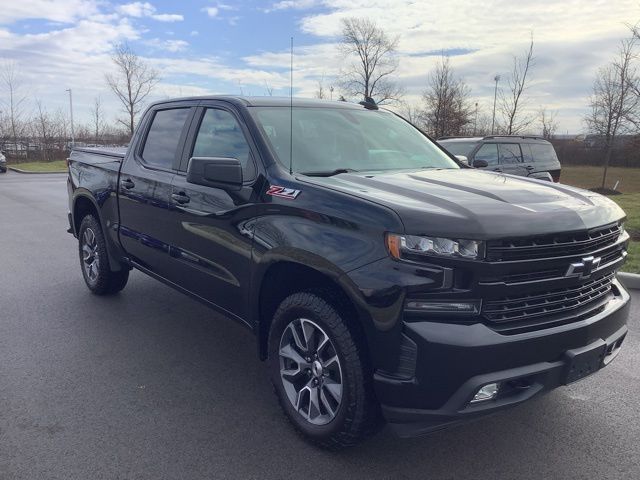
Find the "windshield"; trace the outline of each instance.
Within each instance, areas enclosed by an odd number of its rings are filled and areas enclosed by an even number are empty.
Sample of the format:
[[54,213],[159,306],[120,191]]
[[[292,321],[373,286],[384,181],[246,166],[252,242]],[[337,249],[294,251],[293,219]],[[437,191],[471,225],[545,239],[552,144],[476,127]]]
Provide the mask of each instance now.
[[[361,110],[338,108],[293,108],[293,171],[304,173],[335,172],[339,170],[369,171],[430,168],[445,168],[456,169],[460,167],[435,145],[408,123],[389,112],[377,110]],[[289,107],[252,107],[251,111],[278,160],[285,168],[289,169],[291,120]]]
[[477,142],[471,142],[449,141],[439,141],[440,145],[453,155],[459,155],[468,156],[469,154],[477,144]]

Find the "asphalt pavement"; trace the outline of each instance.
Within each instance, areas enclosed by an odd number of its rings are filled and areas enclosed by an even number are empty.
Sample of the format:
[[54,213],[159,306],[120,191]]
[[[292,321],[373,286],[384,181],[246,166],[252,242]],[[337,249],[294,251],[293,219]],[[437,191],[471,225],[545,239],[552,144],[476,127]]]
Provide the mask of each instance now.
[[386,430],[359,447],[335,454],[308,445],[296,435],[279,410],[267,378],[265,366],[257,359],[254,339],[247,330],[139,272],[133,272],[126,290],[116,297],[102,298],[91,295],[83,284],[75,239],[67,233],[65,175],[23,175],[11,172],[0,176],[0,479],[162,479],[237,478],[356,479],[569,478],[640,479],[640,358],[638,333],[640,329],[640,290],[634,293],[629,335],[620,355],[610,366],[593,376],[521,406],[457,428],[416,439],[399,440]]

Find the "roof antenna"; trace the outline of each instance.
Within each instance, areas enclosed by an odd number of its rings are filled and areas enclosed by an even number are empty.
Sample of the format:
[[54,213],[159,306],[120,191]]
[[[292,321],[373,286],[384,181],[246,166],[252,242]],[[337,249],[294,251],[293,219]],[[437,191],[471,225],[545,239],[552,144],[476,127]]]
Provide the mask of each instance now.
[[293,173],[293,35],[290,40],[290,104],[290,165],[289,172],[291,176]]

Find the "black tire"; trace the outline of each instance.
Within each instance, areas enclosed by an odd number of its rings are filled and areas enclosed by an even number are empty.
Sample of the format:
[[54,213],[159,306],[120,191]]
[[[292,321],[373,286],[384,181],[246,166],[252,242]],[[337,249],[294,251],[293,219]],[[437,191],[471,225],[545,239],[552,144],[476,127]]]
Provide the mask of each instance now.
[[97,295],[110,295],[118,293],[126,286],[129,275],[129,269],[125,267],[118,271],[111,271],[104,236],[99,222],[93,215],[89,214],[83,218],[78,232],[79,246],[79,253],[81,268],[85,282],[90,291]]
[[[333,305],[322,297],[331,298],[319,292],[308,291],[292,294],[281,303],[274,316],[269,332],[269,370],[272,383],[282,409],[295,428],[305,439],[318,446],[334,450],[355,445],[377,432],[382,424],[380,409],[373,390],[373,376],[364,346],[364,339],[358,330],[345,321],[347,310]],[[331,416],[329,409],[322,407],[314,410],[318,414],[314,420],[309,418],[312,410],[310,395],[305,419],[305,408],[298,409],[288,397],[287,388],[292,392],[293,383],[285,381],[281,375],[281,367],[287,370],[288,357],[280,355],[283,342],[290,347],[285,341],[285,330],[299,324],[301,318],[319,328],[319,335],[325,334],[330,341],[328,348],[332,349],[328,355],[339,358],[338,371],[341,377],[341,399],[331,419],[324,424],[313,424],[312,421]],[[325,382],[322,376],[317,380],[316,369],[305,368],[307,377],[301,382]],[[327,401],[328,395],[325,390],[320,403]],[[328,373],[330,367],[326,367],[325,377],[333,374]],[[311,388],[323,390],[322,385]],[[325,416],[319,415],[324,408]],[[298,364],[297,372],[303,368]],[[305,361],[314,356],[309,354]],[[298,393],[298,407],[301,401]]]

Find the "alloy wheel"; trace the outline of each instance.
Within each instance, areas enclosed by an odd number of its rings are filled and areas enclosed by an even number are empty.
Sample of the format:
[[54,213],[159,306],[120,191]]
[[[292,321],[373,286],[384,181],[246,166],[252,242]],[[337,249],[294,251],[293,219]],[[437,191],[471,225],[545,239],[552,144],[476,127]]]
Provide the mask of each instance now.
[[95,282],[99,273],[99,266],[98,246],[95,233],[91,228],[86,228],[82,238],[82,254],[83,266],[86,276],[91,282]]
[[340,361],[336,349],[325,331],[310,319],[299,318],[290,322],[282,333],[279,350],[280,374],[287,397],[294,409],[308,422],[315,425],[326,425],[334,419],[340,407],[343,393],[343,379]]

